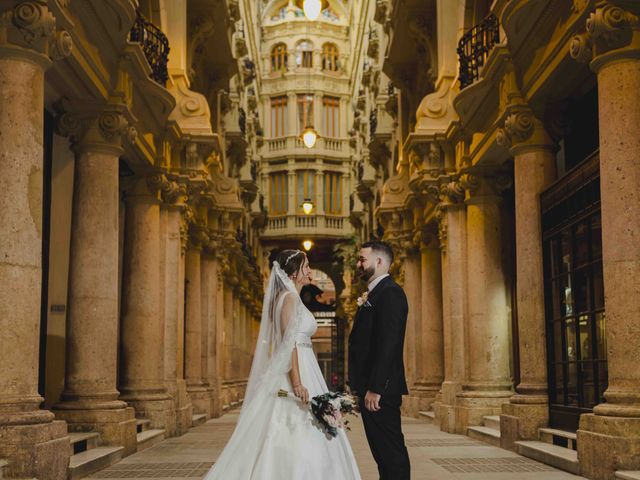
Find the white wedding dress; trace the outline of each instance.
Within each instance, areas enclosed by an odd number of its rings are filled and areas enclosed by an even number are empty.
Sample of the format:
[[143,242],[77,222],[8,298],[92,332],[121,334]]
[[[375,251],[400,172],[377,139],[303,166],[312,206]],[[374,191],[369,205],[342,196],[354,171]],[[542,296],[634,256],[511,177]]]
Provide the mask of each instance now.
[[[361,480],[357,464],[345,432],[341,428],[335,438],[328,437],[315,423],[308,405],[292,397],[277,397],[278,389],[293,391],[288,372],[291,365],[291,353],[296,347],[301,383],[308,389],[310,397],[329,391],[312,348],[311,339],[317,328],[314,316],[304,305],[293,285],[275,262],[265,299],[261,328],[244,404],[234,434],[204,480]],[[274,322],[273,318],[280,318],[284,298],[289,295],[294,295],[296,304],[294,317],[288,321],[284,331],[280,331],[280,322]]]

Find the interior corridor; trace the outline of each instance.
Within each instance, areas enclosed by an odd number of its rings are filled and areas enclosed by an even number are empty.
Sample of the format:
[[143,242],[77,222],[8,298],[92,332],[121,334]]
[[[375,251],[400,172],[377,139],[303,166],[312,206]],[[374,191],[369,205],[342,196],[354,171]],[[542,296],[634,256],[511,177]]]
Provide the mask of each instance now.
[[[443,432],[436,427],[420,420],[404,417],[403,426],[412,465],[412,478],[416,480],[505,480],[509,479],[528,480],[565,480],[582,478],[555,469],[503,449],[491,446],[465,436]],[[220,453],[233,431],[239,411],[234,411],[194,428],[182,436],[167,439],[146,450],[127,457],[120,462],[91,476],[90,478],[126,479],[135,478],[202,478]],[[349,436],[363,480],[378,480],[377,470],[368,448],[360,418],[353,420]]]

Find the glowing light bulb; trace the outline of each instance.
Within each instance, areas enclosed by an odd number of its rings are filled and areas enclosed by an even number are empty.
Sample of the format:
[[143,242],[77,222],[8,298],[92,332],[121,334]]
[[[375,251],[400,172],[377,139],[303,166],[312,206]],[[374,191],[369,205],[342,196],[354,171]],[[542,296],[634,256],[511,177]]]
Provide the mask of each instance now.
[[317,140],[317,134],[315,130],[311,127],[307,127],[304,131],[302,135],[302,139],[305,146],[310,149],[314,147]]
[[304,240],[302,243],[303,247],[305,251],[308,251],[313,247],[314,243],[313,241],[309,240]]
[[303,5],[303,9],[304,13],[308,20],[313,21],[317,20],[321,12],[321,0],[304,0]]
[[308,215],[311,213],[314,207],[314,206],[311,200],[309,199],[305,199],[302,204],[302,208],[305,214]]

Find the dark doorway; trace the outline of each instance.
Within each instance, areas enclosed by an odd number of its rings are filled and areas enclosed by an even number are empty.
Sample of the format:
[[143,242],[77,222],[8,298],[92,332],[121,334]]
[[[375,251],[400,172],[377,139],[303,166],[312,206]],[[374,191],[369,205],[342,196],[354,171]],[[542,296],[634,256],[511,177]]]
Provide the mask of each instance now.
[[591,412],[594,406],[603,401],[603,394],[607,386],[607,365],[602,257],[599,168],[599,154],[595,153],[573,169],[541,195],[544,262],[545,292],[550,413],[550,423],[553,427],[572,430],[577,430],[580,414]]

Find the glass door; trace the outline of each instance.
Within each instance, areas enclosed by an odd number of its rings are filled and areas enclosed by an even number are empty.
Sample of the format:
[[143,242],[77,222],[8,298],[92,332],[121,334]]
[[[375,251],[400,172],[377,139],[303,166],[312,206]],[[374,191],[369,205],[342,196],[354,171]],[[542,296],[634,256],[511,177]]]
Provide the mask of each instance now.
[[595,405],[602,402],[607,383],[606,339],[602,263],[599,169],[598,156],[594,156],[569,173],[541,195],[542,211],[547,339],[550,416],[550,424],[557,428],[577,430],[580,414],[591,412]]

